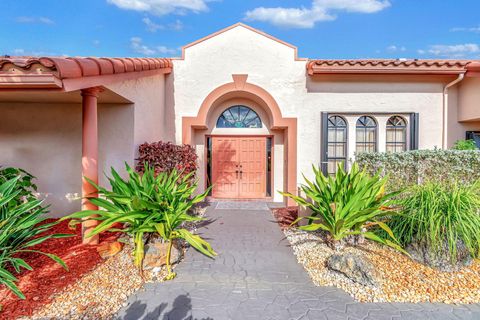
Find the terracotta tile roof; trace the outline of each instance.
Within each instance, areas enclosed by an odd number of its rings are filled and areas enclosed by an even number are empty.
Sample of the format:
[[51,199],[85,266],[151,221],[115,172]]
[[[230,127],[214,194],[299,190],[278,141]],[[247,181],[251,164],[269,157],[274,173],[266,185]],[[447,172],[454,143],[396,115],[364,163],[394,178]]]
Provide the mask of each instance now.
[[466,72],[469,64],[479,64],[470,60],[442,60],[392,59],[370,59],[368,60],[310,60],[307,64],[308,74],[312,75],[317,74],[334,74],[338,73],[345,74],[353,74],[357,73],[364,74],[384,73],[399,74],[457,74]]
[[0,58],[0,76],[7,75],[14,75],[18,74],[23,75],[33,74],[37,75],[48,74],[52,74],[61,80],[66,79],[119,74],[142,71],[154,70],[172,68],[173,66],[171,59],[157,58],[94,58],[90,57],[86,58],[74,57],[14,57],[6,56]]

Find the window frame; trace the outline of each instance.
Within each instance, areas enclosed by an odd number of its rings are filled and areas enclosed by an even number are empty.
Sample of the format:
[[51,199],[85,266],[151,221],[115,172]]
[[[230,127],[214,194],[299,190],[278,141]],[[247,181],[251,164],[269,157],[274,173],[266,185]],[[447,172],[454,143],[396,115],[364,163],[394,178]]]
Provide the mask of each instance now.
[[[326,173],[331,174],[335,174],[335,172],[329,172],[328,168],[330,160],[335,161],[335,171],[337,166],[338,160],[343,161],[343,166],[345,170],[347,168],[348,150],[348,144],[349,124],[347,120],[344,116],[337,114],[329,114],[326,119],[326,123],[327,127],[326,130],[326,158],[325,160],[326,164],[325,168]],[[335,141],[331,142],[329,139],[329,134],[332,127],[335,131],[335,137],[337,136],[336,132],[340,129],[344,129],[344,141],[342,142]],[[340,157],[336,156],[336,151],[334,157],[330,156],[328,151],[331,144],[335,147],[340,144],[343,144],[344,148],[344,157]],[[330,126],[330,118],[338,118],[342,119],[345,125],[343,126]]]
[[[216,124],[216,128],[227,129],[259,129],[263,128],[263,123],[261,118],[257,112],[251,108],[245,105],[239,105],[233,105],[227,108],[221,112],[217,119]],[[245,125],[247,125],[258,120],[259,126],[249,127]],[[247,117],[252,112],[255,116],[246,123],[244,123]],[[241,107],[248,110],[243,117],[243,120],[241,117]],[[233,123],[224,116],[228,112],[229,112],[234,122]],[[219,125],[223,117],[223,123],[230,123],[232,126]],[[236,126],[235,123],[242,123],[244,126]],[[238,107],[238,112],[233,111]],[[235,116],[238,115],[238,117]]]
[[[374,144],[374,149],[373,151],[362,151],[359,153],[365,152],[378,152],[378,141],[379,127],[377,119],[373,115],[366,114],[364,114],[357,118],[357,119],[355,123],[355,153],[358,154],[359,152],[358,149],[359,145],[363,145],[364,149],[365,150],[369,145]],[[364,131],[364,137],[368,137],[367,136],[368,129],[373,129],[371,128],[375,129],[374,136],[374,141],[372,142],[365,141],[359,143],[357,135],[359,129]],[[369,125],[359,126],[359,123],[362,118],[370,118],[375,124],[375,126]]]
[[[405,118],[399,115],[391,115],[387,120],[385,127],[385,151],[394,153],[408,151],[409,147],[407,142],[408,130],[408,123]],[[388,123],[394,118],[400,118],[404,125],[399,126],[391,125]],[[397,142],[397,132],[400,127],[403,132],[403,142]],[[388,135],[389,129],[393,129],[394,131],[394,141],[388,141]],[[397,146],[403,146],[403,150],[397,150]],[[388,151],[389,146],[394,148],[394,151]]]

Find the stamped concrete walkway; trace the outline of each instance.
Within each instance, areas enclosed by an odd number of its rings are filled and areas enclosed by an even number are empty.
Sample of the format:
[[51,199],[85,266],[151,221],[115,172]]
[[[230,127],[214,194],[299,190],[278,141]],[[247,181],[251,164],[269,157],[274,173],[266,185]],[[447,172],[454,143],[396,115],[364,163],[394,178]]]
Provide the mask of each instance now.
[[292,251],[280,230],[275,223],[265,203],[234,203],[222,202],[212,205],[207,212],[207,217],[212,220],[198,231],[210,241],[219,256],[214,260],[207,258],[192,249],[188,250],[186,257],[177,268],[177,278],[166,283],[148,284],[145,289],[130,297],[128,306],[119,312],[117,319],[210,320],[237,319],[241,320],[254,319],[353,319],[480,319],[480,305],[454,306],[438,304],[357,303],[341,290],[333,287],[318,287],[314,285],[301,265],[297,263]]

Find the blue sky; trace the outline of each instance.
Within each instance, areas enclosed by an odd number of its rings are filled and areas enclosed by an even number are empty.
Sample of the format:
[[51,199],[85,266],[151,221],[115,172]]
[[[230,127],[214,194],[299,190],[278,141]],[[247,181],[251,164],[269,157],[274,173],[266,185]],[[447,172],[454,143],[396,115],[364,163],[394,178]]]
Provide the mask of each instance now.
[[301,57],[317,58],[433,58],[480,59],[480,1],[476,0],[263,0],[59,0],[2,0],[3,11],[10,13],[0,18],[0,54],[17,55],[120,56],[178,56],[183,45],[237,22],[243,22],[297,46]]

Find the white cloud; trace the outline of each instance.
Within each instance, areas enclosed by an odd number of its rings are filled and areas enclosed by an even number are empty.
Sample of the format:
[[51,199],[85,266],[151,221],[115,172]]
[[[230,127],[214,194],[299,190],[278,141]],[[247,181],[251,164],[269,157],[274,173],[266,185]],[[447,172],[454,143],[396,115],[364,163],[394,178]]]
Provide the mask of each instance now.
[[166,15],[172,13],[181,14],[185,14],[190,11],[195,13],[208,11],[207,2],[210,0],[107,0],[107,2],[117,6],[122,9],[138,11],[143,12],[148,12],[154,14],[158,16]]
[[174,23],[169,24],[169,28],[176,31],[180,31],[183,30],[184,25],[183,25],[182,21],[181,21],[177,19]]
[[152,32],[156,32],[159,30],[165,30],[167,29],[177,31],[181,31],[184,27],[182,22],[178,19],[173,23],[167,24],[169,25],[164,25],[158,24],[153,21],[150,18],[146,17],[141,20],[145,24],[147,31]]
[[275,7],[275,8],[258,7],[245,13],[245,20],[251,20],[267,22],[277,26],[291,28],[313,28],[316,22],[336,20],[337,16],[333,13],[340,11],[363,13],[368,14],[378,12],[390,6],[389,0],[313,0],[311,7],[309,8],[302,7],[298,8]]
[[470,43],[465,44],[449,45],[432,45],[427,49],[423,49],[416,51],[420,54],[424,55],[428,54],[433,56],[447,58],[466,58],[474,56],[478,56],[480,53],[480,47],[478,44]]
[[160,55],[172,55],[177,53],[177,49],[169,48],[165,46],[160,46],[150,47],[146,45],[144,45],[142,39],[139,37],[132,37],[130,40],[130,44],[133,51],[140,54],[147,56]]
[[32,56],[36,57],[55,56],[69,56],[69,55],[65,53],[61,54],[54,52],[46,51],[32,50],[28,50],[21,48],[16,48],[12,50],[11,49],[11,54],[15,56]]
[[458,27],[450,29],[450,31],[455,32],[465,32],[480,33],[480,26],[476,26],[478,27],[467,27],[469,28],[463,27]]
[[162,25],[157,24],[150,19],[146,17],[147,18],[143,18],[142,21],[146,26],[147,31],[151,32],[155,32],[158,30],[164,29],[164,26]]
[[404,46],[391,45],[386,48],[386,50],[390,52],[404,52],[406,51],[406,47]]
[[45,17],[38,17],[24,16],[20,16],[16,18],[15,21],[19,23],[28,23],[39,24],[37,23],[50,25],[54,24],[54,21],[49,18]]

